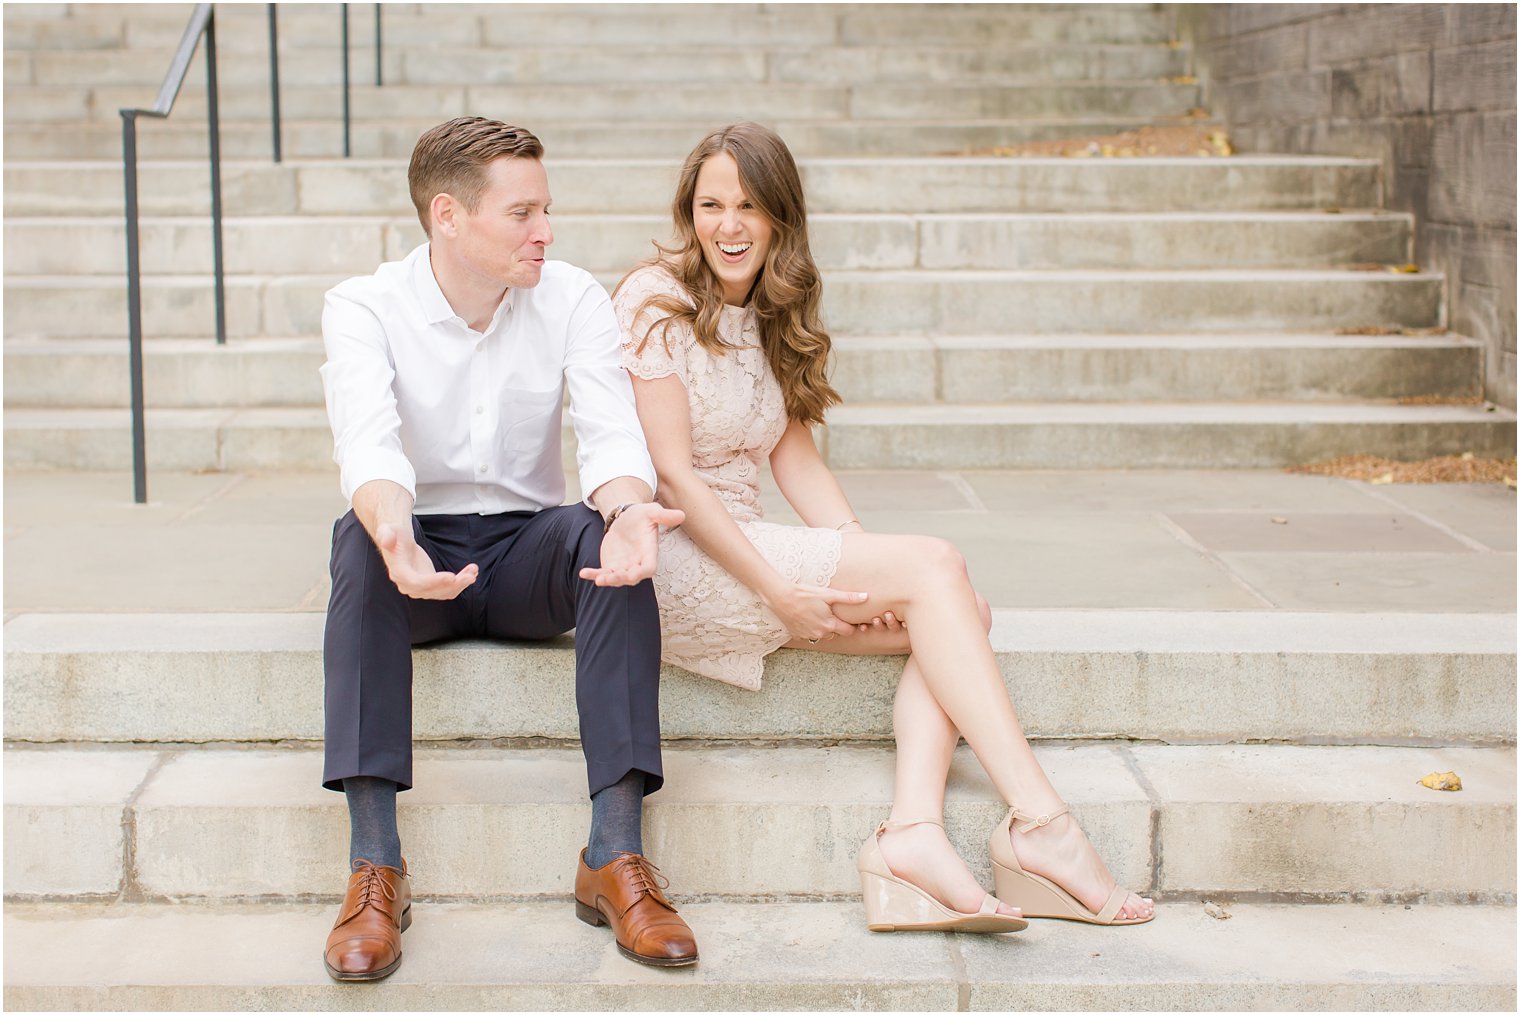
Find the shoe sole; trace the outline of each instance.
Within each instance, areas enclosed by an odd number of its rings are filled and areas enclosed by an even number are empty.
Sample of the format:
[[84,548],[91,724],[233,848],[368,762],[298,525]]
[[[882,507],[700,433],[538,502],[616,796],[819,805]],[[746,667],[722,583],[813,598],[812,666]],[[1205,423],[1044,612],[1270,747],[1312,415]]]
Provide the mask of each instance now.
[[[643,956],[625,947],[619,942],[615,942],[619,952],[628,959],[646,965],[669,968],[695,965],[699,959],[698,955],[670,958]],[[607,920],[598,909],[587,905],[576,899],[575,904],[576,917],[583,922],[594,927],[610,925]]]
[[[379,980],[388,977],[398,969],[402,961],[402,955],[398,954],[396,961],[381,969],[363,973],[348,973],[335,969],[324,959],[324,966],[329,976],[333,979],[340,982],[363,982]],[[412,922],[411,909],[409,905],[402,915],[399,931],[404,933]]]
[[1144,917],[1126,918],[1117,917],[1107,921],[1102,920],[1059,887],[1031,872],[1011,869],[994,860],[993,865],[996,897],[1006,904],[1021,909],[1025,919],[1055,919],[1086,923],[1095,926],[1133,926],[1151,922],[1156,914]]

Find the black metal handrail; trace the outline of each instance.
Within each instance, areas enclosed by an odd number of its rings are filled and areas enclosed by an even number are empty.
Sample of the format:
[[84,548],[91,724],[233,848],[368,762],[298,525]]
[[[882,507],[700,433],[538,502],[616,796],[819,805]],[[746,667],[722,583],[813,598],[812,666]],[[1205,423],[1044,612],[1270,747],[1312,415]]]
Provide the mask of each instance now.
[[[267,7],[270,61],[271,109],[274,161],[281,162],[281,124],[279,84],[278,36],[276,3],[268,3]],[[349,20],[347,3],[340,3],[340,35],[342,90],[343,154],[344,158],[351,157],[351,93]],[[374,3],[375,62],[374,73],[376,87],[383,86],[382,15],[382,3]]]
[[202,36],[206,41],[207,90],[210,154],[213,256],[217,344],[225,344],[226,336],[219,130],[214,11],[212,3],[197,4],[174,55],[153,106],[146,108],[120,108],[123,130],[128,298],[134,486],[134,501],[139,504],[147,502],[144,416],[141,281],[139,257],[139,219],[137,177],[136,126],[138,117],[164,119],[169,116]]
[[[123,135],[129,329],[129,368],[131,388],[134,500],[139,504],[147,502],[146,479],[139,215],[137,177],[136,118],[166,119],[172,110],[202,36],[206,41],[207,90],[216,337],[217,345],[226,344],[225,278],[223,248],[219,121],[214,7],[209,3],[197,4],[175,52],[154,104],[147,108],[121,108]],[[273,161],[279,163],[282,158],[277,16],[275,3],[268,3],[268,18]],[[342,3],[343,115],[344,157],[350,156],[350,112],[348,4]],[[381,4],[375,3],[375,84],[382,85]]]

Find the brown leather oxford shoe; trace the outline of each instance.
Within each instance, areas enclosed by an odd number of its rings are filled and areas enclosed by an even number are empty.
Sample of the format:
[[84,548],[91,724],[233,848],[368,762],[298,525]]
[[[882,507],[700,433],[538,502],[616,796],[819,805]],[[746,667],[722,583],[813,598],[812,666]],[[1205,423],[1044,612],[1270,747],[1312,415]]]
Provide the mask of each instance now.
[[580,854],[575,881],[576,914],[580,920],[594,926],[610,924],[619,950],[625,957],[644,964],[667,967],[692,965],[698,961],[698,950],[691,930],[663,893],[656,867],[640,854],[623,853],[602,868],[594,870],[586,865],[584,848]]
[[411,924],[411,895],[405,861],[400,870],[387,866],[377,866],[366,860],[355,860],[340,913],[326,943],[324,961],[328,974],[338,981],[366,981],[382,979],[395,971],[401,962],[400,934]]

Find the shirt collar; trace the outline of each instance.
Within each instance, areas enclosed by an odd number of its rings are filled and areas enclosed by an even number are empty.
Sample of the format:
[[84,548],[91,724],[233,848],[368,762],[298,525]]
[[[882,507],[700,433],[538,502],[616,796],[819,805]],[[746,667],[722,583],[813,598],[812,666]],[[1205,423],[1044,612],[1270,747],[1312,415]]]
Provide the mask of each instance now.
[[[465,323],[456,313],[441,290],[431,267],[430,244],[425,242],[418,248],[412,268],[413,287],[427,322],[434,325],[451,321]],[[517,289],[509,288],[493,316],[487,332],[493,331],[514,302]]]

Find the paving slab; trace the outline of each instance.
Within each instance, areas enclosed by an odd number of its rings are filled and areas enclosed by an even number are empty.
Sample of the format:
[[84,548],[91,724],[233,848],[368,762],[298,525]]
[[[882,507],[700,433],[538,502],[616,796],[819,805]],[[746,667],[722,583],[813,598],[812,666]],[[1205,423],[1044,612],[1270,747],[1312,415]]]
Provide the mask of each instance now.
[[[1012,511],[1058,511],[1068,514],[1122,510],[1157,512],[1233,510],[1262,510],[1316,512],[1374,511],[1387,509],[1364,493],[1367,484],[1324,476],[1288,476],[1279,470],[1117,470],[1080,470],[966,471],[959,473],[986,507]],[[1458,491],[1457,485],[1445,484],[1437,489]]]
[[1399,484],[1377,488],[1374,492],[1378,498],[1416,511],[1428,521],[1445,526],[1462,537],[1473,540],[1493,550],[1513,552],[1516,548],[1515,493],[1499,484]]
[[[845,471],[839,474],[862,519],[875,530],[937,534],[956,540],[991,605],[1008,608],[1268,609],[1420,612],[1508,611],[1514,609],[1514,552],[1484,549],[1515,528],[1515,494],[1503,488],[1452,484],[1396,489],[1332,478],[1261,471]],[[324,610],[330,525],[344,510],[333,467],[321,471],[201,474],[151,471],[149,505],[132,505],[130,475],[8,472],[5,486],[7,611]],[[1244,520],[1287,516],[1289,525],[1253,526],[1278,542],[1258,551],[1211,547],[1170,517],[1203,527],[1214,512]],[[1385,550],[1367,542],[1377,517],[1407,516],[1400,542]],[[1314,553],[1292,542],[1311,530],[1309,519],[1345,516],[1313,537]],[[775,520],[795,519],[767,480],[763,499]],[[206,560],[227,561],[223,570],[207,569]],[[1411,532],[1427,542],[1411,550]]]
[[1516,555],[1512,553],[1439,553],[1419,552],[1374,554],[1326,552],[1308,553],[1256,553],[1230,552],[1218,554],[1226,566],[1279,607],[1296,610],[1403,611],[1414,609],[1435,612],[1514,612],[1516,605]]
[[1303,513],[1271,514],[1260,512],[1215,512],[1203,514],[1171,513],[1167,517],[1204,547],[1214,551],[1260,552],[1366,552],[1389,553],[1420,552],[1469,553],[1472,547],[1410,515],[1384,513]]
[[[680,908],[697,935],[703,959],[696,968],[676,971],[644,968],[619,958],[606,931],[579,924],[565,901],[506,905],[418,903],[400,970],[374,985],[333,984],[322,970],[317,950],[331,920],[330,905],[8,905],[5,912],[6,1004],[10,1009],[557,1010],[1209,1010],[1512,1010],[1515,1002],[1515,920],[1513,907],[1234,905],[1227,921],[1212,919],[1199,904],[1167,908],[1153,924],[1118,931],[1045,920],[1016,935],[870,934],[855,903],[686,903]],[[82,949],[100,958],[88,965],[73,961]]]
[[1054,512],[919,513],[862,511],[862,520],[872,531],[926,533],[951,540],[966,557],[975,586],[992,604],[1014,608],[1107,608],[1144,605],[1156,609],[1207,610],[1256,609],[1264,606],[1262,600],[1169,532],[1156,516],[1119,510],[1099,515],[1075,516]]

